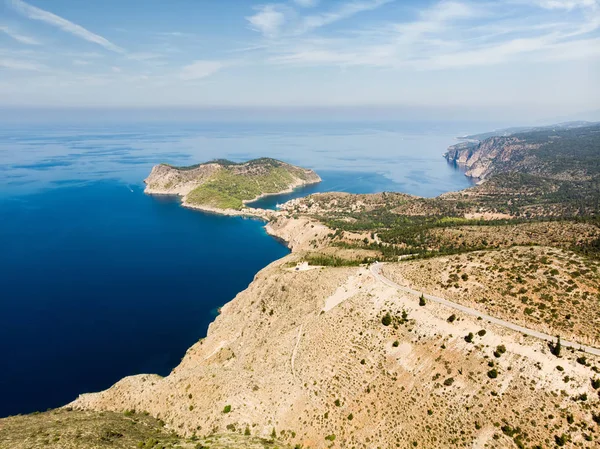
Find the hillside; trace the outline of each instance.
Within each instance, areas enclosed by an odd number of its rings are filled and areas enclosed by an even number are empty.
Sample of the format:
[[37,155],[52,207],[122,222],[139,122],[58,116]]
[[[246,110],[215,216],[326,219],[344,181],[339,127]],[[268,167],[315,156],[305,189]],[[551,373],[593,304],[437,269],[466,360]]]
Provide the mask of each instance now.
[[563,350],[559,358],[551,354],[546,342],[514,332],[437,304],[419,305],[419,297],[397,291],[375,279],[365,267],[319,268],[297,271],[292,268],[303,256],[298,252],[262,270],[248,289],[222,308],[222,313],[209,328],[208,336],[189,349],[181,363],[167,378],[145,375],[126,378],[105,392],[82,396],[71,406],[83,409],[122,411],[133,408],[150,412],[184,435],[244,431],[247,427],[253,435],[267,437],[274,432],[290,445],[307,448],[390,447],[454,447],[499,448],[521,443],[528,447],[550,447],[556,439],[575,442],[581,447],[594,447],[600,429],[594,421],[600,402],[594,381],[600,366],[598,357],[588,355],[576,362],[584,354]]
[[467,176],[480,179],[485,179],[501,173],[516,172],[563,181],[587,181],[596,180],[600,174],[600,165],[598,161],[600,152],[600,124],[593,124],[589,126],[544,128],[505,135],[488,137],[480,141],[463,142],[450,147],[444,156],[450,162],[465,169]]
[[164,423],[144,413],[137,413],[131,410],[120,413],[107,412],[79,411],[66,408],[24,416],[16,416],[0,420],[0,449],[95,449],[99,448],[114,449],[253,449],[275,448],[286,449],[276,439],[268,438],[261,439],[243,435],[225,434],[213,435],[209,438],[200,438],[193,435],[186,438],[166,429]]
[[196,208],[226,210],[241,210],[245,204],[262,196],[270,194],[282,193],[303,185],[320,182],[319,176],[311,170],[305,169],[270,158],[261,158],[242,163],[235,163],[225,160],[219,160],[187,167],[175,167],[164,164],[155,166],[145,182],[147,186],[145,191],[149,194],[167,194],[178,195],[182,197],[184,206]]

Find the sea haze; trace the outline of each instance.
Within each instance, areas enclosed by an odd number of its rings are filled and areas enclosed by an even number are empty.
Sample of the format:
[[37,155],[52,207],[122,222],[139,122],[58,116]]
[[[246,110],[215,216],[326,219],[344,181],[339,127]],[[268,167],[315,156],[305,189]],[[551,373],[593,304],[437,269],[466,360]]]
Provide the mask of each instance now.
[[287,199],[321,191],[368,193],[394,190],[428,197],[470,186],[465,177],[447,164],[441,156],[456,135],[483,130],[468,124],[351,123],[341,124],[279,123],[226,123],[150,125],[138,124],[0,128],[0,350],[4,360],[0,372],[0,416],[43,410],[65,404],[81,393],[104,389],[126,375],[150,372],[167,375],[194,342],[203,337],[218,308],[246,287],[258,270],[289,252],[283,245],[266,235],[260,221],[209,215],[181,208],[176,198],[144,196],[142,181],[156,162],[187,165],[219,157],[240,161],[265,155],[315,169],[324,181],[285,196],[263,198],[256,205],[270,208]]

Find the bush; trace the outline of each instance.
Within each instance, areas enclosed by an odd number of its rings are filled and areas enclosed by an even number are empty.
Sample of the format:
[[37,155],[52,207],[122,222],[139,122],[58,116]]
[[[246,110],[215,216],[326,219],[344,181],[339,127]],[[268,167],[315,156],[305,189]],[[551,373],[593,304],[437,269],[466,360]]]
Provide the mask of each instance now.
[[325,440],[331,441],[334,441],[336,438],[335,434],[332,434],[327,436],[326,435]]
[[495,368],[487,372],[487,374],[490,379],[494,379],[498,377],[498,373],[496,369]]
[[556,445],[560,447],[565,446],[565,445],[568,440],[567,436],[564,434],[560,435],[562,436],[557,436],[557,435],[554,437]]
[[419,306],[424,306],[426,305],[426,301],[423,294],[422,293],[419,299]]
[[445,379],[443,383],[445,387],[446,386],[450,386],[454,383],[454,379],[452,378],[448,378],[446,379]]
[[399,341],[397,340],[393,342],[393,347],[398,347],[399,345]]
[[468,335],[464,337],[464,340],[469,343],[472,343],[474,338],[474,334],[473,333],[469,333]]
[[503,345],[499,345],[493,353],[496,358],[500,358],[506,351],[506,347]]
[[453,323],[456,319],[457,318],[455,314],[453,314],[446,320],[450,323]]
[[231,405],[226,405],[223,410],[223,414],[224,412],[225,414],[230,412],[232,408],[231,409]]
[[587,360],[585,356],[582,356],[577,358],[577,363],[578,363],[585,366],[587,364]]
[[600,379],[594,379],[596,378],[592,379],[591,378],[591,382],[593,389],[597,390],[596,389],[600,388]]
[[353,420],[353,415],[354,414],[350,413],[347,418],[349,420]]
[[481,337],[482,337],[486,335],[486,330],[484,329],[480,330],[476,333]]
[[388,326],[391,324],[392,318],[389,312],[388,312],[383,316],[381,321],[384,326]]
[[558,336],[555,344],[549,343],[549,346],[551,353],[557,357],[560,357],[562,347],[561,345],[560,336]]

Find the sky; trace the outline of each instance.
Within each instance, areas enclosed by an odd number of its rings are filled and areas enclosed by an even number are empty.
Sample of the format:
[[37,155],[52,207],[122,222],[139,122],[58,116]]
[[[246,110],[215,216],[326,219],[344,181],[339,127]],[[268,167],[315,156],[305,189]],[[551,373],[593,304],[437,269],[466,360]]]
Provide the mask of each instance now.
[[243,0],[0,0],[0,107],[213,108],[303,108],[419,111],[453,115],[456,111],[512,117],[572,117],[600,110],[600,0],[294,0],[267,2]]

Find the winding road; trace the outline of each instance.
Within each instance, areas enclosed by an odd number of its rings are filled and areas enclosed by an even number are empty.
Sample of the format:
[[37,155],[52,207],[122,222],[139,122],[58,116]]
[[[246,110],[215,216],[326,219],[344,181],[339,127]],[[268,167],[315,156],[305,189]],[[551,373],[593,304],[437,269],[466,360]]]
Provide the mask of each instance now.
[[[553,341],[556,337],[524,327],[501,319],[495,318],[479,311],[454,302],[449,301],[443,298],[426,294],[423,294],[424,298],[430,301],[438,303],[471,316],[479,317],[492,323],[523,334],[548,341]],[[385,277],[380,271],[384,264],[379,262],[370,265],[370,271],[377,280],[395,289],[414,295],[421,296],[422,292],[398,284]],[[600,349],[561,339],[561,346],[568,347],[583,351],[592,354],[600,356]]]

